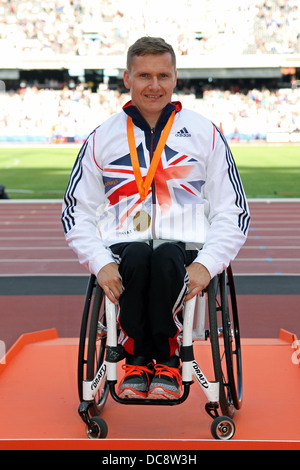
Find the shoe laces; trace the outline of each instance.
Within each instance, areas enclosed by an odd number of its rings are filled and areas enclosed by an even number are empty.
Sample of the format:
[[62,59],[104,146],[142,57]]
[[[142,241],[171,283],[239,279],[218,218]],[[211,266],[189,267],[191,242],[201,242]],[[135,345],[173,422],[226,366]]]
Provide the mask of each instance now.
[[161,375],[163,375],[169,377],[173,379],[174,378],[176,379],[179,385],[182,385],[182,379],[181,374],[178,368],[168,367],[170,366],[159,364],[157,364],[154,366],[156,374],[160,379]]
[[125,365],[122,365],[122,369],[125,370],[125,374],[122,380],[122,383],[126,377],[133,375],[141,375],[146,374],[146,375],[148,382],[148,386],[149,384],[149,374],[154,374],[148,366],[143,366],[127,364],[123,364]]

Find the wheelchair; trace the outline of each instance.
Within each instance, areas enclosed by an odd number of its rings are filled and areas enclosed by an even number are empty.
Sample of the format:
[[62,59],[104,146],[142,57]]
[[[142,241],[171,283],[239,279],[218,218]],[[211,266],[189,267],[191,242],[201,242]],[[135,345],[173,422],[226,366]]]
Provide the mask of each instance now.
[[[232,438],[235,432],[234,413],[241,408],[243,395],[241,347],[237,305],[233,274],[230,266],[212,280],[204,292],[185,303],[183,318],[183,338],[181,350],[182,376],[183,393],[178,399],[162,400],[120,398],[115,389],[117,382],[117,363],[125,358],[123,348],[118,342],[119,330],[117,322],[116,306],[105,296],[94,275],[90,276],[87,288],[80,334],[78,357],[78,391],[80,404],[77,412],[85,424],[88,439],[104,439],[108,432],[107,422],[100,416],[109,394],[117,403],[131,405],[179,405],[188,398],[191,386],[195,381],[207,398],[205,410],[213,420],[210,431],[214,439],[228,440]],[[194,341],[210,341],[212,360],[213,380],[209,381],[195,359],[193,349]]]

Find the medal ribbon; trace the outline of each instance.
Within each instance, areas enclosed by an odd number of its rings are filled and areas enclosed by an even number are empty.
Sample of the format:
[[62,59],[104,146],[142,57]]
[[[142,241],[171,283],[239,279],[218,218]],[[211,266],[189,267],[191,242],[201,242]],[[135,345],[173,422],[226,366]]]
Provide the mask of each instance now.
[[143,202],[146,198],[154,177],[159,161],[172,127],[175,117],[175,109],[171,115],[164,129],[163,130],[152,159],[148,172],[144,182],[141,172],[137,152],[134,135],[133,123],[131,118],[128,115],[127,120],[127,135],[131,159],[134,174],[140,196]]

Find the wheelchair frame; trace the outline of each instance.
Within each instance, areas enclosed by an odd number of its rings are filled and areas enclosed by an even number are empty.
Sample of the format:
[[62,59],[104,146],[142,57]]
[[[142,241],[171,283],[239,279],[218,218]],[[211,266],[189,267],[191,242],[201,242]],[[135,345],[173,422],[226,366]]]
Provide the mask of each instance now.
[[[239,326],[235,290],[231,266],[212,280],[203,294],[192,299],[185,303],[183,321],[183,338],[181,350],[183,394],[176,400],[161,400],[120,398],[115,391],[117,380],[117,363],[124,358],[123,349],[118,342],[117,308],[104,294],[97,282],[95,276],[91,275],[87,290],[80,335],[78,362],[78,388],[80,403],[78,411],[87,428],[87,434],[90,439],[105,438],[108,431],[106,422],[99,416],[109,394],[117,403],[132,405],[177,405],[182,403],[188,398],[190,389],[194,379],[208,400],[204,408],[212,418],[211,432],[214,438],[225,440],[231,439],[235,432],[235,425],[232,419],[235,411],[242,406],[242,368]],[[215,381],[209,381],[195,359],[193,352],[193,341],[205,341],[210,337]],[[206,330],[207,314],[208,305],[209,328]],[[219,415],[219,407],[224,415]],[[87,326],[90,318],[89,332]],[[94,288],[96,292],[92,300]]]

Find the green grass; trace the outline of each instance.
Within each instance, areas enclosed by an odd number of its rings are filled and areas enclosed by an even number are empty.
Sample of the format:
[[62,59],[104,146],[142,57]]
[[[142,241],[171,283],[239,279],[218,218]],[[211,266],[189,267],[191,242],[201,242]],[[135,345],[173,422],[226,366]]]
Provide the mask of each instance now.
[[[79,149],[75,148],[57,148],[0,148],[0,184],[4,185],[11,199],[24,198],[34,198],[47,199],[55,198],[62,199],[69,179],[70,173]],[[232,146],[232,151],[241,176],[247,197],[252,198],[264,197],[269,198],[291,198],[300,197],[300,146],[294,145],[236,145]]]
[[62,199],[69,180],[71,170],[75,161],[78,151],[76,148],[57,148],[11,148],[0,149],[0,184],[4,184],[6,191],[11,199],[19,198],[26,199],[30,198],[37,199],[55,198]]
[[241,176],[246,194],[248,198],[300,198],[300,146],[296,145],[280,145],[276,146],[266,145],[250,145],[248,146],[233,146],[232,151]]

